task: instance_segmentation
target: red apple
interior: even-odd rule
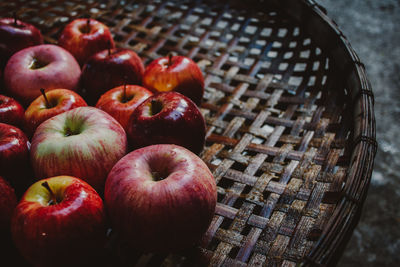
[[[107,178],[105,189],[105,204],[112,224],[122,237],[136,249],[143,251],[173,251],[189,247],[198,241],[207,229],[213,217],[216,204],[217,195],[214,177],[204,162],[198,157],[187,149],[175,145],[163,144],[145,147],[131,152],[119,161],[113,168]]]
[[[134,51],[127,49],[118,48],[116,49],[104,50],[92,56],[83,67],[81,81],[81,86],[83,89],[81,95],[91,104],[95,104],[102,94],[115,87],[125,84],[134,84],[139,85],[142,83],[142,79],[144,68],[142,61]]]
[[[176,91],[188,97],[198,105],[200,105],[204,92],[204,78],[200,69],[196,63],[189,58],[182,56],[172,56],[171,54],[167,57],[161,57],[151,62],[146,68],[143,77],[143,86],[155,92],[163,92]]]
[[[3,179],[4,178],[0,176],[0,230],[1,236],[2,236],[8,233],[10,228],[10,223],[12,214],[17,204],[17,199],[14,190],[7,181]]]
[[[127,151],[127,140],[125,132],[121,125],[113,118],[105,112],[93,107],[79,107],[72,110],[62,113],[51,118],[39,125],[32,139],[31,154],[31,161],[36,177],[49,177],[59,175],[69,175],[82,178],[92,186],[100,193],[104,191],[104,184],[108,173],[117,161],[125,155]]]
[[[11,229],[14,242],[20,252],[28,261],[36,266],[74,266],[86,264],[99,252],[103,245],[105,233],[105,213],[103,203],[101,198],[92,187],[80,179],[69,176],[58,176],[41,180],[33,184],[26,192],[18,204],[14,212],[11,223]]]
[[[131,116],[128,127],[128,140],[134,149],[154,144],[174,144],[182,146],[197,154],[202,151],[205,141],[205,136],[206,128],[204,118],[195,104],[188,98],[177,92],[166,92],[157,94],[150,97],[135,109]]]
[[[0,67],[4,66],[9,58],[16,52],[28,47],[38,45],[43,43],[43,38],[41,32],[34,26],[28,23],[23,22],[14,18],[1,18],[0,21]]]
[[[71,54],[61,47],[54,45],[40,45],[23,49],[12,56],[8,62],[4,71],[4,79],[6,90],[13,96],[19,100],[25,105],[29,104],[40,95],[40,88],[46,88],[46,90],[61,88],[76,90],[78,86],[81,72],[79,65]]]
[[[92,19],[81,18],[74,20],[67,25],[62,32],[58,40],[58,44],[62,47],[69,51],[77,60],[81,66],[84,64],[89,57],[102,50],[106,49],[110,47],[114,48],[114,42],[110,31],[108,27],[102,23],[96,20]]]
[[[3,123],[10,124],[20,128],[23,124],[24,118],[24,109],[19,102],[12,98],[4,95],[0,95],[0,122]]]
[[[22,169],[26,168],[29,162],[29,152],[30,144],[25,134],[18,128],[8,124],[0,123],[0,173],[8,178],[11,176],[15,177],[14,172],[20,171]],[[12,185],[18,181],[10,181]],[[20,177],[16,178],[19,179]]]
[[[100,97],[99,101],[97,102],[96,107],[106,112],[116,119],[121,125],[126,132],[129,124],[129,119],[135,108],[153,94],[152,92],[143,87],[135,85],[123,85],[125,86],[120,86],[108,91]]]
[[[83,98],[76,93],[70,90],[66,89],[56,89],[46,93],[42,90],[42,95],[35,99],[30,105],[25,112],[24,116],[25,126],[24,128],[28,136],[31,137],[36,129],[41,123],[50,118],[54,116],[77,107],[87,106],[87,105]]]

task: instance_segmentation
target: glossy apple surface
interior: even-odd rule
[[[152,92],[143,87],[135,85],[127,85],[125,86],[119,86],[108,91],[100,97],[99,101],[97,102],[96,107],[106,112],[116,119],[127,132],[130,117],[133,112],[136,108],[140,104],[153,94]]]
[[[32,25],[13,18],[1,18],[0,21],[0,67],[4,66],[9,58],[15,53],[27,47],[38,45],[43,43],[43,38],[41,33],[36,27]]]
[[[141,85],[144,71],[144,67],[142,62],[138,55],[133,51],[128,49],[116,48],[118,49],[104,50],[92,56],[87,62],[83,68],[81,81],[82,95],[89,103],[95,104],[102,94],[113,88],[124,84]]]
[[[102,199],[92,187],[80,179],[69,176],[58,176],[41,180],[30,186],[18,204],[13,215],[11,223],[11,229],[14,242],[20,252],[28,261],[36,266],[80,266],[100,251],[103,244],[105,232],[105,213]]]
[[[174,144],[182,146],[197,154],[202,151],[205,141],[205,136],[206,128],[204,118],[195,104],[188,98],[176,92],[168,92],[154,95],[150,97],[135,109],[130,118],[128,128],[128,140],[130,144],[134,149],[155,144]]]
[[[17,203],[17,199],[14,190],[10,185],[4,178],[0,176],[0,233],[2,233],[2,236],[9,233],[11,217],[15,207],[16,207]]]
[[[59,88],[74,90],[78,88],[81,71],[79,65],[71,54],[67,51],[59,46],[46,44],[37,46],[29,47],[22,50],[13,55],[8,62],[4,71],[4,81],[7,92],[27,106],[40,95],[40,88],[44,88],[48,91]]]
[[[187,149],[175,145],[163,144],[141,148],[130,153],[120,160],[113,168],[108,176],[105,188],[105,201],[107,210],[114,228],[119,232],[122,237],[136,249],[143,251],[174,251],[189,247],[196,243],[207,229],[213,217],[217,199],[216,186],[214,177],[204,162],[198,157]]]
[[[0,123],[4,123],[13,125],[20,128],[23,124],[24,118],[24,109],[19,102],[12,98],[7,96],[3,95],[0,94]]]
[[[55,89],[44,94],[47,96],[42,95],[35,99],[26,110],[24,116],[24,128],[28,136],[31,137],[36,129],[41,123],[50,118],[69,110],[79,107],[87,106],[87,105],[83,98],[76,93],[70,90],[66,89]]]
[[[87,182],[100,193],[104,191],[104,184],[108,173],[117,161],[125,155],[127,151],[127,140],[125,132],[121,125],[112,117],[105,112],[93,107],[79,107],[72,110],[62,113],[51,118],[40,124],[36,130],[32,139],[31,151],[30,155],[32,164],[36,177],[48,177],[60,175],[68,175],[79,177]]]
[[[143,86],[155,92],[163,92],[176,91],[188,97],[198,105],[200,105],[204,92],[204,78],[200,69],[196,63],[189,58],[182,56],[168,56],[159,58],[151,62],[146,68],[143,77]]]
[[[80,65],[82,65],[86,62],[88,58],[98,52],[110,47],[114,49],[114,42],[110,31],[108,27],[102,23],[96,20],[92,19],[80,18],[81,19],[76,19],[69,23],[63,30],[58,40],[59,45],[67,50],[76,58]]]
[[[19,195],[26,190],[27,186],[32,180],[32,174],[29,161],[29,154],[30,144],[27,137],[20,129],[8,124],[0,123],[0,175],[7,179]]]

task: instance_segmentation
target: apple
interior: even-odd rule
[[[116,49],[108,49],[97,53],[88,59],[82,70],[81,84],[82,90],[81,95],[87,100],[89,104],[95,104],[102,94],[113,88],[124,84],[141,85],[144,68],[143,64],[139,56],[134,51],[127,49],[118,48]]]
[[[180,146],[168,144],[160,144],[146,147],[133,151],[121,159],[112,169],[107,178],[105,189],[105,203],[112,225],[123,239],[135,248],[141,251],[175,251],[189,247],[196,243],[207,229],[214,215],[217,197],[215,179],[205,163],[195,154]]]
[[[46,88],[46,90],[61,88],[76,90],[78,86],[81,72],[79,65],[71,54],[61,47],[55,45],[46,44],[26,48],[13,55],[9,60],[4,71],[4,81],[7,92],[22,102],[26,106],[40,95],[40,88]]]
[[[4,178],[0,176],[0,233],[2,233],[2,236],[8,233],[10,228],[10,223],[12,214],[17,204],[17,199],[14,190],[10,185]]]
[[[3,95],[0,94],[0,122],[3,123],[10,124],[20,128],[23,124],[24,118],[24,109],[19,102],[18,102],[14,99],[10,97]]]
[[[188,97],[198,105],[200,105],[204,92],[204,78],[200,69],[196,63],[189,58],[182,56],[173,56],[170,53],[169,56],[159,58],[151,62],[146,68],[143,77],[143,86],[153,91],[154,93],[159,92],[163,92],[176,91]]]
[[[0,175],[7,179],[10,183],[18,192],[25,191],[27,185],[31,179],[31,171],[29,161],[29,154],[30,144],[25,134],[18,128],[8,124],[0,123]]]
[[[15,209],[11,223],[11,230],[14,243],[22,255],[32,264],[36,266],[74,266],[88,264],[104,245],[106,225],[106,217],[102,199],[92,187],[80,179],[69,176],[57,176],[37,181],[26,191]]]
[[[116,119],[127,132],[130,117],[134,110],[139,105],[149,97],[154,94],[152,92],[143,87],[135,85],[122,85],[124,86],[119,86],[108,91],[100,97],[99,101],[97,102],[96,107],[106,112]]]
[[[128,134],[128,141],[134,149],[155,144],[174,144],[182,146],[197,154],[202,151],[205,141],[205,137],[206,127],[204,119],[201,113],[195,104],[190,99],[179,93],[175,92],[166,92],[151,96],[136,108],[130,117],[127,134]]]
[[[60,36],[58,40],[58,44],[62,47],[69,51],[77,60],[80,64],[82,66],[86,61],[89,57],[102,50],[106,49],[110,47],[114,48],[115,46],[111,33],[108,27],[102,23],[94,19],[86,18],[80,18],[74,20],[67,25],[65,27]]]
[[[0,21],[0,67],[4,67],[8,59],[16,52],[28,47],[43,44],[43,38],[41,32],[34,26],[28,23],[23,22],[15,18],[1,18]]]
[[[25,112],[24,117],[25,131],[30,138],[36,129],[41,123],[50,118],[54,116],[77,107],[88,106],[81,96],[74,92],[70,90],[66,89],[55,89],[47,93],[45,93],[44,89],[41,89],[42,95],[35,99],[30,105]]]
[[[81,178],[91,185],[101,194],[104,189],[104,184],[108,173],[117,161],[125,155],[127,151],[127,140],[125,132],[121,125],[112,117],[105,112],[93,107],[78,107],[55,116],[40,124],[36,130],[32,139],[31,152],[31,161],[36,177],[48,177],[60,175],[69,175]]]

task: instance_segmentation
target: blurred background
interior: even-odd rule
[[[355,230],[342,258],[339,262],[338,267],[362,266],[400,266],[400,140],[399,136],[400,130],[400,32],[400,0],[314,0],[327,9],[328,14],[338,25],[350,42],[364,64],[375,96],[375,109],[377,136],[379,147],[375,160],[374,171],[360,222]]]

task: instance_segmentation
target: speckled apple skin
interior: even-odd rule
[[[61,47],[54,45],[46,44],[26,48],[13,55],[9,60],[4,71],[4,81],[7,92],[23,103],[26,107],[35,99],[41,95],[40,89],[43,88],[48,91],[53,89],[62,88],[69,89],[74,91],[78,88],[81,71],[77,62],[71,54]],[[34,58],[37,58],[43,61],[50,63],[42,68],[34,69],[29,68]]]
[[[24,129],[30,139],[34,132],[39,125],[46,120],[57,115],[72,109],[79,107],[87,106],[87,104],[81,96],[74,92],[70,90],[66,89],[55,89],[46,93],[46,96],[49,102],[57,105],[51,107],[47,107],[46,101],[43,95],[40,96],[33,101],[26,110],[24,114]]]
[[[15,53],[25,48],[32,46],[43,44],[43,37],[39,29],[31,24],[17,20],[13,18],[2,18],[0,21],[0,67],[4,67],[10,57]]]
[[[132,85],[142,85],[142,78],[144,71],[144,66],[141,59],[134,51],[129,49],[117,48],[118,49],[104,50],[99,52],[90,57],[82,69],[81,84],[81,95],[87,100],[89,104],[95,104],[103,94],[115,87],[125,84]]]
[[[3,123],[10,124],[20,128],[23,126],[24,118],[24,109],[20,103],[14,99],[10,97],[3,95],[0,94],[0,122]]]
[[[107,210],[113,225],[121,237],[135,248],[141,251],[174,251],[190,247],[198,241],[207,229],[213,217],[215,209],[217,196],[215,180],[212,174],[204,162],[194,154],[185,148],[174,145],[163,144],[145,147],[131,152],[119,161],[112,169],[107,179],[105,190],[105,201]],[[158,181],[152,180],[154,171],[169,175],[165,179]]]
[[[130,117],[134,110],[143,102],[149,97],[153,95],[153,93],[145,88],[140,86],[134,85],[126,85],[126,86],[119,86],[108,91],[100,97],[96,105],[96,107],[106,112],[116,119],[121,125],[127,132]],[[126,91],[124,96],[129,99],[129,101],[123,102],[124,92],[124,87]]]
[[[32,143],[30,157],[36,178],[40,178],[61,175],[70,175],[80,178],[88,183],[100,193],[104,191],[104,186],[105,180],[109,172],[116,162],[127,153],[127,140],[125,132],[121,125],[107,113],[94,107],[79,107],[72,110],[62,113],[51,118],[39,125],[32,139]],[[80,122],[84,125],[81,134],[65,136],[65,126]]]
[[[174,144],[182,146],[190,150],[195,154],[199,154],[202,150],[204,146],[206,129],[205,121],[200,111],[195,104],[190,99],[179,93],[175,92],[166,92],[156,94],[150,97],[135,109],[131,116],[128,127],[128,140],[131,146],[135,149],[146,146],[156,144]],[[151,109],[152,101],[159,101],[162,105],[162,110],[154,115],[150,115]]]
[[[14,242],[20,252],[28,261],[36,266],[81,266],[82,261],[90,258],[101,250],[104,241],[106,216],[102,199],[92,187],[85,182],[77,178],[69,176],[59,176],[41,180],[31,186],[26,192],[17,206],[12,218],[11,229]],[[40,184],[47,181],[51,189],[63,195],[63,200],[55,205],[48,205],[49,192]]]
[[[113,49],[115,46],[111,33],[108,27],[104,24],[94,19],[90,19],[90,32],[86,33],[81,32],[79,28],[86,27],[89,19],[83,18],[79,18],[81,19],[76,19],[66,25],[61,34],[57,44],[69,51],[77,60],[81,66],[93,55],[98,52],[108,48]]]
[[[169,63],[169,57],[162,57],[153,61],[147,66],[143,75],[143,86],[153,91],[154,93],[159,92],[166,92],[173,91],[181,93],[191,99],[196,105],[200,105],[204,92],[204,78],[200,69],[196,63],[189,58],[182,56],[172,56],[170,66]]]
[[[22,167],[23,167],[29,158],[29,151],[30,145],[29,141],[24,133],[18,128],[8,124],[0,123],[0,170],[3,175],[12,173]]]

